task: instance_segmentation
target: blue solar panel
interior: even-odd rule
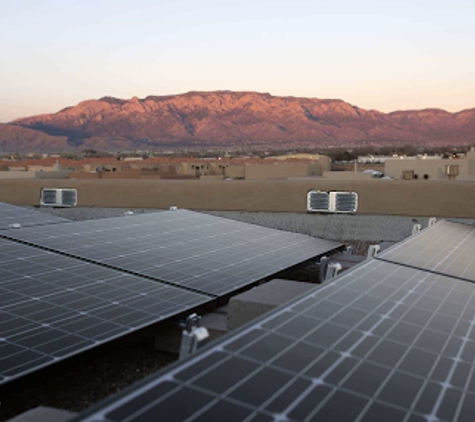
[[[470,281],[475,281],[475,226],[466,225],[447,221],[442,221],[420,233],[411,237],[378,255],[378,259],[405,265],[420,269],[461,278]]]
[[[63,224],[52,227],[37,227],[7,232],[8,236],[25,242],[136,274],[149,277],[200,292],[217,296],[225,295],[307,260],[342,247],[340,243],[258,226],[184,210],[157,213]]]
[[[119,337],[193,309],[203,304],[212,302],[213,298],[158,282],[149,280],[11,241],[0,239],[0,384],[8,382],[28,373]]]
[[[419,422],[472,422],[475,409],[475,284],[450,277],[371,259],[338,278],[230,335],[194,356],[171,367],[113,399],[80,416],[77,421],[144,421],[155,420],[178,421],[237,420],[258,421]]]
[[[63,218],[54,216],[50,214],[34,210],[34,209],[16,206],[0,202],[0,230],[9,229],[11,224],[18,224],[23,227],[37,226],[70,222],[70,220]]]

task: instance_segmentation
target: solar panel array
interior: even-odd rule
[[[155,323],[192,310],[201,305],[214,302],[219,294],[241,287],[314,256],[340,246],[338,243],[325,241],[184,211],[177,211],[83,222],[73,222],[54,225],[3,231],[0,236],[0,385],[35,370]]]
[[[155,323],[213,300],[213,298],[168,285],[127,274],[18,243],[0,239],[0,384],[39,368],[151,324]]]
[[[309,259],[341,247],[340,243],[267,228],[184,210],[166,212],[71,223],[53,227],[38,227],[9,232],[7,236],[52,250],[174,284],[208,294],[218,296],[226,294]]]
[[[83,421],[142,421],[155,420],[178,421],[206,421],[210,420],[245,421],[432,422],[472,422],[475,409],[475,284],[461,279],[379,260],[370,260],[345,273],[340,277],[228,336],[221,341],[78,418]],[[459,234],[458,242],[454,238],[454,250],[446,250],[446,257],[438,257],[442,264],[435,269],[447,269],[451,260],[456,259],[467,265],[472,256],[456,253],[464,248],[463,234]],[[443,223],[422,234],[419,240],[434,239],[427,235],[449,227]],[[460,233],[466,234],[466,228],[459,226]],[[408,244],[419,239],[415,236]]]
[[[4,229],[8,229],[11,224],[19,224],[23,227],[44,225],[68,222],[71,221],[64,218],[58,217],[31,209],[16,206],[0,202],[0,230]]]
[[[431,228],[398,244],[379,255],[378,258],[387,261],[406,265],[425,270],[458,277],[471,281],[475,281],[475,226],[471,226],[447,221],[441,221]]]

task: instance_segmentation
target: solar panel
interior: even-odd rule
[[[260,319],[192,357],[175,365],[117,397],[80,416],[80,421],[146,421],[150,420],[187,421],[229,420],[264,421],[413,422],[472,421],[475,409],[475,285],[461,280],[379,261],[371,260],[301,298]]]
[[[135,273],[218,296],[231,292],[316,256],[323,254],[340,247],[340,243],[314,238],[308,236],[271,229],[231,220],[183,210],[99,220],[76,222],[50,227],[38,227],[9,232],[8,236],[60,252]]]
[[[398,263],[425,270],[457,277],[471,281],[475,281],[475,227],[446,221],[441,221],[420,233],[398,244],[379,255],[377,259]]]
[[[71,221],[64,218],[58,217],[31,209],[16,206],[0,202],[0,229],[8,229],[11,224],[19,224],[23,227],[44,225],[68,222]]]
[[[0,239],[0,385],[27,373],[108,341],[181,313],[213,300],[213,298],[161,283],[138,277],[8,240]]]

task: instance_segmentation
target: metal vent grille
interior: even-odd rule
[[[77,205],[77,190],[75,189],[62,189],[61,192],[61,205],[65,207],[73,207]]]
[[[42,206],[65,207],[73,207],[77,205],[77,189],[54,189],[46,188],[42,190],[41,195],[41,199],[40,203]]]
[[[319,191],[309,191],[307,195],[307,212],[330,212],[330,197],[327,192]]]
[[[58,202],[58,190],[56,189],[43,189],[41,193],[41,205],[46,206],[57,206]]]
[[[358,206],[358,195],[356,192],[342,191],[331,192],[317,191],[309,191],[307,195],[307,211],[310,212],[335,213],[356,213]]]
[[[358,203],[358,197],[357,193],[353,192],[331,192],[332,212],[343,213],[354,213],[357,211]]]

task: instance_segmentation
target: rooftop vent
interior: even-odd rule
[[[77,190],[75,189],[60,189],[61,197],[61,206],[66,207],[75,207],[77,204]]]
[[[353,192],[330,192],[330,204],[331,204],[330,208],[332,212],[341,213],[356,213],[358,205],[358,197],[357,193]]]
[[[56,206],[58,202],[58,189],[42,189],[41,196],[41,205],[44,206]]]
[[[330,197],[329,193],[321,191],[309,191],[307,195],[307,212],[330,212]]]
[[[75,207],[77,204],[77,189],[57,189],[43,188],[41,194],[41,199],[40,203],[42,206],[63,207]]]
[[[317,191],[309,191],[307,195],[307,211],[310,212],[333,213],[356,213],[358,205],[358,194],[354,192],[342,191],[331,192]]]

